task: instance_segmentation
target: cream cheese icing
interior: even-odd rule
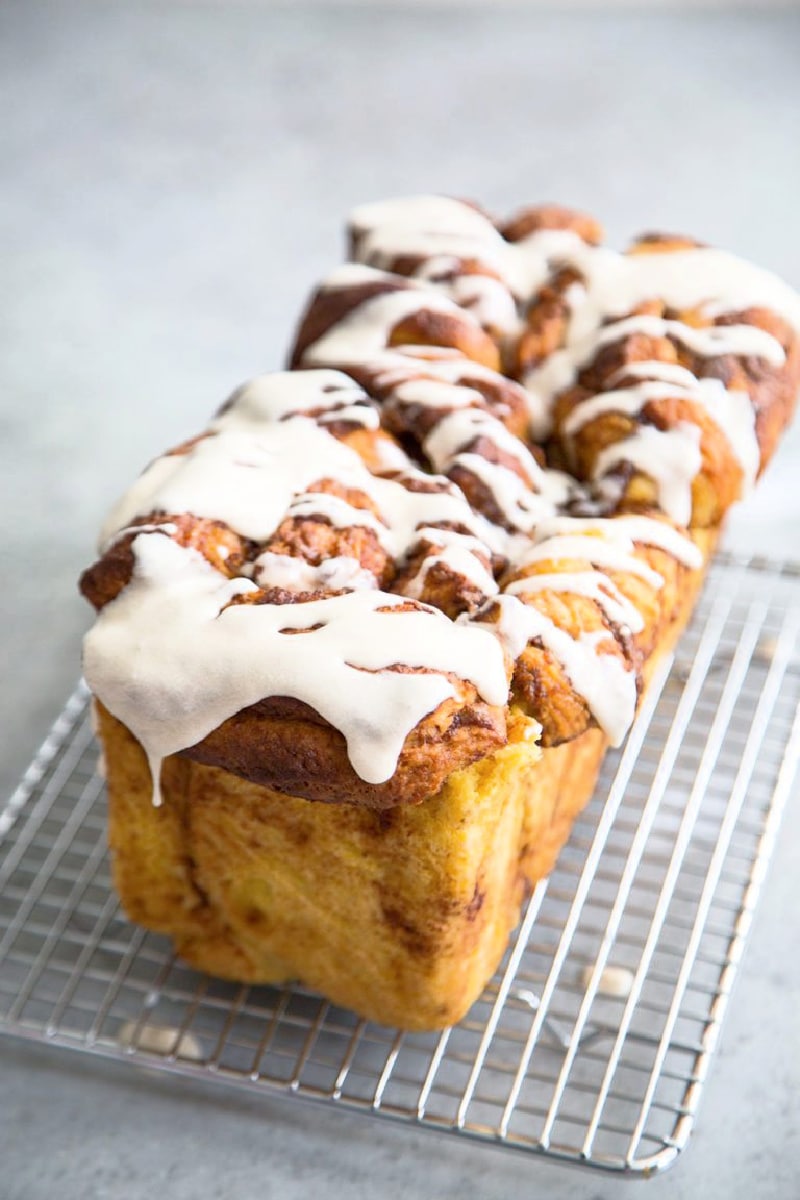
[[[230,604],[234,597],[256,589],[247,579],[225,579],[198,554],[157,533],[137,535],[133,543],[135,565],[131,582],[100,614],[84,643],[84,671],[89,686],[142,743],[151,766],[155,803],[159,802],[159,775],[162,758],[196,744],[235,713],[267,696],[285,695],[308,703],[344,735],[353,769],[369,783],[381,783],[392,776],[407,735],[422,719],[455,693],[448,674],[472,681],[488,704],[504,705],[509,691],[501,645],[485,627],[454,623],[434,608],[403,611],[404,597],[366,589],[301,604]],[[392,671],[397,662],[424,670],[423,674]]]
[[[523,603],[516,595],[503,594],[493,601],[500,607],[500,617],[494,628],[512,658],[517,658],[531,639],[538,638],[562,665],[576,691],[583,696],[599,726],[613,745],[619,745],[627,732],[636,707],[636,678],[614,654],[597,653],[600,645],[611,638],[611,634],[601,630],[598,634],[583,633],[579,638],[573,638],[536,609]]]
[[[590,596],[613,623],[638,631],[642,617],[598,567],[635,573],[657,588],[661,577],[634,556],[634,540],[662,546],[689,565],[696,565],[696,548],[672,527],[641,517],[587,520],[557,516],[557,501],[566,495],[565,477],[542,470],[500,423],[477,409],[447,410],[446,427],[431,457],[461,462],[487,481],[507,512],[527,504],[526,523],[534,534],[521,539],[475,513],[455,484],[440,479],[437,491],[410,491],[401,480],[372,476],[355,453],[318,425],[320,414],[358,401],[357,393],[335,372],[313,371],[265,377],[239,391],[207,433],[184,454],[168,455],[152,464],[113,512],[103,536],[135,531],[133,579],[120,596],[103,609],[86,643],[85,668],[90,686],[143,743],[152,766],[156,798],[160,759],[199,741],[229,716],[266,695],[291,695],[312,705],[345,736],[354,770],[371,783],[389,778],[409,730],[454,691],[446,675],[471,680],[489,703],[505,704],[508,689],[503,650],[526,630],[554,653],[610,738],[633,718],[636,690],[617,657],[599,653],[597,637],[569,638],[514,595],[558,591]],[[227,581],[197,554],[169,540],[170,525],[131,526],[132,520],[168,509],[222,520],[244,536],[264,542],[285,517],[315,517],[341,528],[364,524],[398,561],[427,544],[419,570],[404,588],[406,597],[421,597],[429,572],[439,563],[490,598],[498,595],[498,584],[485,565],[496,551],[519,567],[548,559],[583,557],[593,569],[537,574],[508,586],[500,626],[452,622],[436,610],[389,614],[401,598],[378,591],[376,579],[353,559],[337,557],[317,565],[265,549],[242,577]],[[516,474],[477,455],[457,452],[462,439],[493,435],[504,450],[515,450],[546,494],[533,493]],[[347,593],[298,605],[227,605],[235,596],[258,587],[277,587],[293,593],[323,588]],[[328,493],[303,490],[316,478],[333,478],[369,496],[380,516]],[[387,669],[394,661],[422,667],[426,674],[399,675]],[[289,646],[282,630],[298,628],[308,632]],[[405,478],[435,481],[437,477],[409,469]],[[616,716],[609,715],[609,695],[613,696]]]
[[[669,338],[700,357],[755,356],[778,368],[785,352],[773,335],[745,323],[696,328],[676,319],[630,313],[645,300],[659,298],[671,312],[698,307],[709,319],[763,305],[800,329],[800,300],[779,279],[720,251],[701,248],[627,255],[589,245],[570,231],[539,231],[512,245],[485,216],[467,204],[442,198],[421,197],[356,210],[352,223],[357,258],[324,281],[328,292],[380,281],[389,289],[361,301],[306,349],[302,362],[317,369],[262,376],[239,389],[195,444],[153,462],[105,523],[102,542],[133,532],[134,576],[120,595],[103,609],[85,647],[89,684],[144,743],[157,781],[159,759],[196,742],[234,713],[266,695],[292,695],[310,704],[344,735],[354,770],[371,783],[391,777],[407,734],[455,689],[451,679],[470,680],[487,703],[505,704],[509,690],[504,652],[515,658],[534,637],[557,659],[611,741],[619,742],[635,711],[636,680],[617,654],[604,653],[610,631],[570,637],[536,609],[536,596],[552,591],[590,596],[611,622],[637,632],[643,619],[605,572],[632,573],[657,591],[663,578],[637,555],[636,544],[656,546],[694,570],[703,560],[693,543],[670,524],[640,516],[572,518],[563,511],[576,487],[569,477],[540,467],[526,446],[489,412],[478,381],[515,385],[453,351],[387,346],[394,325],[421,309],[508,331],[540,285],[567,266],[580,278],[567,292],[569,314],[565,344],[526,378],[532,433],[545,434],[553,401],[601,348],[634,333]],[[455,623],[428,606],[396,613],[404,598],[379,591],[375,577],[355,560],[340,555],[316,565],[266,548],[232,581],[171,539],[160,514],[183,513],[215,519],[262,546],[286,517],[320,519],[337,528],[367,526],[399,566],[425,548],[418,572],[403,585],[407,597],[424,596],[427,576],[438,563],[465,580],[502,611],[498,624],[465,615]],[[724,432],[749,484],[760,466],[751,397],[677,365],[654,362],[629,364],[602,392],[578,404],[563,425],[567,441],[602,412],[620,411],[636,419],[648,400],[677,395],[701,404]],[[374,432],[380,425],[379,406],[337,365],[364,364],[397,401],[431,410],[423,449],[435,471],[466,469],[489,490],[504,528],[475,512],[455,485],[439,478],[433,491],[413,491],[414,466],[395,442],[375,443],[382,470],[406,474],[382,479],[324,427],[343,422]],[[600,451],[593,470],[600,487],[626,463],[654,479],[661,508],[680,525],[691,517],[692,482],[701,466],[698,428],[686,421],[666,431],[642,424],[629,437]],[[325,589],[344,594],[293,605],[226,604],[257,586],[295,592]],[[330,478],[367,496],[374,512],[314,487]],[[502,594],[488,563],[499,554],[515,578]],[[388,273],[402,257],[416,259],[410,279]],[[487,441],[514,470],[473,449]],[[390,668],[398,661],[424,672],[402,675]],[[478,275],[463,270],[466,259],[477,265]]]

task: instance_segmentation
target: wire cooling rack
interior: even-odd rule
[[[781,815],[800,756],[800,566],[728,558],[717,563],[676,658],[657,678],[623,752],[609,756],[594,799],[578,822],[551,878],[536,888],[500,969],[466,1019],[440,1035],[409,1034],[367,1023],[298,986],[246,988],[201,976],[174,959],[167,941],[126,922],[111,891],[106,851],[104,790],[83,687],[72,696],[0,819],[0,1029],[29,1038],[236,1086],[280,1091],[555,1158],[643,1176],[670,1164],[688,1139]]]

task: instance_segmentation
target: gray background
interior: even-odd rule
[[[193,431],[239,380],[278,365],[308,286],[340,255],[342,217],[356,201],[421,190],[471,195],[504,212],[528,200],[553,199],[593,209],[618,244],[641,228],[686,230],[750,256],[800,285],[799,13],[606,10],[549,12],[537,6],[364,8],[245,5],[5,3],[0,9],[0,250],[3,321],[0,330],[0,638],[2,664],[0,784],[7,793],[52,719],[78,672],[79,637],[89,618],[73,587],[104,509],[150,456]],[[363,1197],[547,1196],[591,1200],[616,1195],[622,1183],[287,1102],[242,1098],[7,1042],[0,1043],[0,1195],[11,1200],[46,1197],[298,1197],[317,1193]],[[796,885],[800,864],[800,813],[794,804],[788,816],[692,1146],[671,1174],[648,1185],[648,1196],[790,1199],[800,1195],[800,969]],[[730,523],[733,544],[800,558],[800,433],[797,428],[752,503]]]

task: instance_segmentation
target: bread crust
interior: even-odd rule
[[[81,580],[81,589],[98,610],[119,601],[136,572],[137,537],[145,530],[195,553],[187,561],[225,599],[207,611],[253,639],[264,613],[225,610],[237,605],[270,605],[275,637],[324,629],[324,617],[293,620],[301,605],[372,588],[390,597],[358,597],[356,636],[333,646],[349,670],[422,674],[424,667],[356,657],[362,615],[390,611],[497,627],[488,645],[510,688],[507,704],[488,704],[475,684],[441,668],[451,692],[406,735],[391,778],[370,784],[353,769],[344,734],[294,695],[265,696],[160,763],[160,807],[153,804],[152,756],[100,700],[96,704],[107,769],[114,882],[130,919],[173,938],[178,954],[197,968],[245,983],[302,982],[370,1020],[416,1030],[440,1029],[463,1017],[500,961],[525,896],[549,871],[593,789],[612,730],[597,679],[629,716],[690,617],[726,511],[742,491],[746,465],[736,441],[684,381],[719,383],[726,398],[745,391],[752,401],[758,472],[764,469],[793,410],[800,374],[800,337],[776,312],[759,306],[716,315],[704,304],[677,312],[656,296],[633,308],[618,337],[599,336],[587,361],[567,360],[571,382],[555,388],[547,443],[531,438],[532,398],[506,374],[520,377],[566,346],[574,297],[586,281],[575,266],[559,265],[558,246],[579,247],[571,262],[587,262],[603,235],[593,218],[552,205],[526,209],[502,226],[462,204],[452,254],[417,252],[406,229],[370,251],[372,208],[351,229],[354,251],[373,255],[388,272],[357,265],[316,291],[300,323],[290,363],[343,370],[350,375],[276,396],[267,386],[249,398],[244,426],[296,417],[315,422],[351,455],[305,424],[268,445],[257,465],[272,488],[278,446],[305,460],[308,442],[325,443],[313,467],[288,473],[289,506],[275,522],[236,523],[260,542],[200,513],[152,509],[115,534]],[[659,510],[659,479],[623,457],[601,458],[647,429],[663,435],[691,427],[699,459],[686,521]],[[542,234],[548,248],[520,330],[502,323],[521,298],[502,256]],[[701,353],[694,335],[741,325],[736,345],[767,346],[767,356]],[[649,233],[628,253],[666,256],[697,247],[691,239]],[[206,433],[170,451],[165,472],[228,421],[238,392]],[[595,479],[602,461],[615,463],[616,495],[611,499],[576,482]],[[594,404],[591,420],[575,421],[581,404],[628,386],[627,404]],[[401,494],[396,528],[377,500],[388,491]],[[640,365],[656,371],[638,409]],[[362,310],[379,311],[377,326],[364,337]],[[421,231],[424,243],[443,213],[437,204]],[[445,290],[445,302],[426,288],[437,281]],[[290,670],[285,691],[303,691]],[[149,632],[136,625],[136,651]],[[466,673],[482,678],[468,654]],[[462,311],[448,296],[467,296]]]
[[[129,919],[173,938],[179,955],[197,969],[246,983],[277,983],[296,978],[366,1018],[411,1029],[437,1029],[461,1019],[499,962],[525,895],[551,868],[576,816],[590,796],[606,743],[598,730],[589,730],[570,746],[541,752],[518,721],[505,748],[452,776],[424,805],[379,811],[359,805],[324,805],[265,788],[229,772],[178,755],[166,760],[162,772],[163,806],[152,808],[147,763],[140,746],[122,724],[97,705],[108,768],[110,839],[115,884]]]

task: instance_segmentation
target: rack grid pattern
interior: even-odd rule
[[[800,757],[800,566],[726,557],[715,564],[696,615],[673,660],[654,683],[623,752],[609,755],[594,799],[579,820],[552,876],[536,888],[498,972],[464,1021],[440,1034],[412,1034],[375,1026],[297,986],[246,988],[198,975],[174,958],[168,941],[127,923],[111,889],[105,842],[104,792],[85,688],[74,693],[0,819],[0,1031],[234,1086],[271,1089],[585,1165],[642,1176],[670,1165],[688,1139],[781,815]]]

